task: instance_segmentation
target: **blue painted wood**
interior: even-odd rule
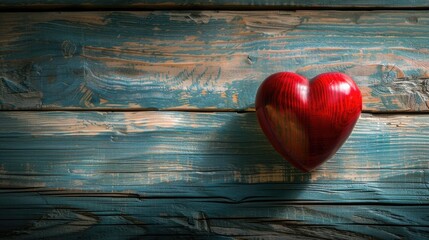
[[[183,237],[306,238],[318,237],[359,239],[366,238],[392,238],[427,239],[429,235],[429,168],[428,136],[424,133],[429,130],[429,115],[362,115],[351,137],[335,156],[314,173],[301,173],[282,160],[267,142],[259,128],[254,113],[128,112],[0,112],[0,232],[9,238],[43,237],[98,238],[179,236]]]
[[[327,71],[341,71],[353,76],[363,93],[364,111],[370,112],[413,111],[428,111],[429,47],[429,13],[425,11],[367,11],[347,12],[329,11],[263,12],[259,11],[247,12],[178,11],[174,12],[93,12],[25,13],[1,14],[0,43],[0,108],[5,109],[140,109],[223,110],[253,110],[256,90],[264,78],[277,71],[294,71],[310,78]]]
[[[320,0],[302,0],[298,1],[290,0],[225,0],[197,1],[181,0],[104,0],[58,0],[54,1],[50,0],[3,0],[0,7],[4,8],[25,9],[44,9],[55,10],[59,8],[64,9],[70,8],[91,9],[107,8],[124,9],[140,9],[155,8],[159,9],[184,8],[193,8],[197,7],[204,8],[245,8],[249,9],[272,8],[317,8],[321,9],[326,8],[420,8],[429,7],[429,3],[424,0],[415,0],[411,1],[401,0],[392,0],[394,1],[382,0],[373,1],[367,0],[332,0],[328,1]]]
[[[10,200],[25,200],[28,204],[23,206],[31,210],[23,213],[22,217],[28,216],[33,208],[42,207],[45,211],[31,228],[17,228],[13,234],[5,234],[8,238],[24,239],[29,237],[40,238],[48,236],[55,238],[103,238],[107,239],[128,238],[202,238],[217,239],[252,238],[278,238],[313,239],[319,237],[345,239],[366,239],[370,238],[383,239],[390,238],[427,239],[428,235],[427,216],[428,206],[381,206],[361,205],[353,206],[347,205],[329,206],[314,205],[310,206],[285,202],[268,202],[263,205],[259,202],[222,202],[217,199],[203,198],[167,198],[141,199],[129,197],[112,197],[87,194],[77,195],[56,193],[39,195],[49,204],[39,205],[35,201],[35,197],[28,193],[8,194]],[[9,201],[3,206],[16,207],[13,201]]]
[[[1,111],[0,116],[0,239],[65,239],[170,238],[319,239],[429,239],[429,156],[428,140],[429,120],[427,115],[363,115],[350,139],[334,157],[315,172],[304,174],[294,169],[277,155],[260,131],[254,113],[142,112],[15,112]],[[252,110],[256,89],[265,77],[275,71],[291,70],[310,78],[324,71],[341,71],[353,76],[363,92],[365,112],[428,111],[428,13],[424,11],[374,11],[340,12],[331,11],[263,12],[158,11],[152,12],[81,12],[0,14],[0,105],[2,109],[63,110],[75,109],[94,110],[123,110],[166,109],[223,111]],[[196,5],[205,8],[230,8],[250,5],[247,1],[172,2],[163,6],[161,1],[108,1],[102,8],[189,8]],[[0,2],[0,9],[100,8],[99,1],[7,1]],[[255,8],[279,6],[285,8],[320,7],[320,1],[251,1]],[[387,2],[331,1],[321,7],[385,8]],[[406,2],[399,0],[388,3],[390,7],[427,7],[427,1]]]

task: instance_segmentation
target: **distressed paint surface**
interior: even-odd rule
[[[52,10],[73,8],[86,9],[112,8],[119,9],[134,9],[156,8],[160,9],[165,8],[190,8],[194,7],[211,8],[229,8],[234,7],[259,9],[262,8],[341,8],[419,8],[429,7],[428,1],[424,0],[415,0],[411,1],[401,0],[379,0],[375,1],[367,0],[332,0],[328,1],[322,0],[251,0],[213,0],[209,1],[171,0],[93,0],[58,0],[54,1],[50,0],[3,0],[0,4],[0,8],[29,9],[47,9]]]
[[[239,238],[310,239],[319,237],[357,239],[377,238],[382,239],[429,239],[429,159],[428,136],[422,133],[429,132],[429,115],[362,115],[351,137],[335,156],[314,173],[302,173],[288,165],[276,154],[259,129],[255,113],[126,112],[0,112],[0,234],[6,239],[49,238],[93,238],[114,239],[118,237],[164,237]]]
[[[394,8],[428,8],[429,2],[420,0],[414,1],[296,1],[161,1],[147,0],[105,1],[75,0],[4,1],[0,4],[0,66],[0,109],[7,110],[89,110],[93,111],[18,112],[0,111],[0,239],[160,239],[183,238],[214,239],[429,239],[429,150],[428,145],[429,115],[362,115],[351,137],[335,156],[314,173],[301,173],[282,160],[267,141],[258,126],[255,113],[235,113],[241,110],[253,111],[256,89],[265,77],[276,71],[293,71],[310,78],[327,71],[341,71],[354,77],[363,94],[364,112],[427,112],[429,108],[428,96],[429,66],[429,13],[425,11],[269,11],[237,12],[188,11],[4,13],[9,9],[19,10],[98,9],[203,9]],[[185,110],[181,112],[134,111],[149,109]],[[119,112],[101,112],[97,110],[119,110]]]
[[[429,51],[429,11],[359,11],[355,12],[315,11],[226,12],[196,11],[164,12],[96,12],[2,13],[0,17],[0,108],[6,109],[175,109],[224,110],[228,111],[253,110],[255,93],[260,83],[269,75],[278,71],[294,71],[308,78],[329,71],[339,71],[353,76],[363,93],[364,111],[370,112],[409,111],[428,111]]]

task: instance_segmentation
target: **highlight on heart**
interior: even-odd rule
[[[323,73],[310,80],[293,72],[279,72],[270,76],[263,81],[257,92],[255,104],[258,121],[262,130],[276,151],[295,167],[305,172],[313,170],[333,156],[344,143],[352,132],[362,110],[362,96],[358,87],[352,78],[343,73],[335,72]]]

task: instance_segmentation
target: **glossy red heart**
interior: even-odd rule
[[[360,115],[362,108],[362,98],[360,90],[352,79],[347,75],[335,72],[318,75],[310,81],[300,75],[289,72],[280,72],[269,76],[260,86],[257,93],[255,105],[259,123],[263,131],[277,152],[293,165],[299,169],[306,172],[314,169],[333,156],[346,140],[351,133]]]

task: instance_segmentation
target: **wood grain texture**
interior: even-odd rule
[[[287,161],[297,168],[305,172],[311,171],[333,156],[348,138],[361,114],[362,110],[362,97],[358,87],[349,76],[339,73],[326,73],[317,76],[310,81],[292,72],[284,72],[271,75],[260,86],[256,96],[255,107],[259,125],[267,138],[277,152],[281,154]]]
[[[310,78],[327,71],[337,71],[352,75],[363,93],[364,111],[371,112],[412,111],[428,111],[429,47],[429,11],[359,11],[355,12],[319,11],[268,11],[241,12],[181,11],[177,12],[99,12],[1,13],[0,19],[0,105],[2,109],[189,109],[221,111],[253,110],[255,94],[259,84],[268,76],[277,71],[293,71]]]
[[[191,236],[200,238],[291,239],[346,239],[429,239],[429,149],[428,145],[429,115],[362,115],[351,137],[335,156],[314,173],[301,173],[283,161],[265,139],[257,124],[255,113],[126,112],[0,112],[0,236],[9,239],[47,238],[90,238],[105,239],[149,237],[156,238],[187,238]]]
[[[160,9],[196,8],[215,9],[238,9],[236,8],[245,9],[270,9],[287,8],[291,9],[310,8],[326,9],[327,8],[387,8],[391,9],[398,8],[424,8],[429,7],[429,3],[424,0],[415,0],[411,1],[401,0],[379,0],[375,1],[365,0],[332,0],[328,1],[320,0],[251,0],[213,0],[209,1],[171,0],[90,0],[58,0],[54,1],[50,0],[3,0],[0,4],[0,8],[7,9],[32,10],[37,9],[47,10],[70,9],[103,9]]]

